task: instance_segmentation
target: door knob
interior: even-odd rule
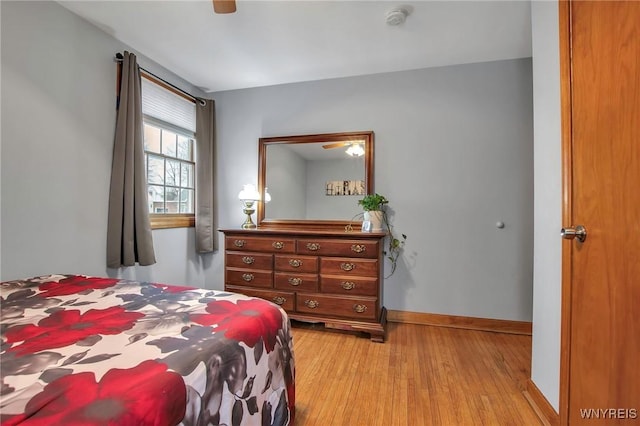
[[[581,242],[585,241],[587,237],[587,231],[585,227],[581,225],[579,225],[574,228],[561,228],[561,238],[571,240],[576,239]]]

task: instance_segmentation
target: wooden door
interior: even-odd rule
[[[561,376],[561,423],[570,425],[621,424],[640,424],[640,1],[575,1],[560,4],[563,83],[564,226],[585,225],[588,234],[584,244],[576,240],[563,242],[563,330]]]

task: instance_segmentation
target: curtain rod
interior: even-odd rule
[[[202,106],[206,105],[205,101],[191,94],[180,88],[160,77],[148,70],[140,66],[139,65],[140,70],[151,76],[174,89],[181,93],[189,98],[194,102],[199,102]],[[124,56],[118,51],[115,55],[115,61],[120,63],[124,60]]]

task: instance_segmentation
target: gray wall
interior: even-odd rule
[[[195,255],[193,230],[161,230],[153,232],[158,264],[151,267],[106,270],[106,239],[107,209],[115,118],[116,65],[113,59],[115,53],[129,48],[54,2],[13,2],[1,1],[2,130],[1,185],[2,197],[1,215],[3,267],[1,273],[2,280],[51,273],[80,273],[96,275],[120,275],[171,283],[189,283],[204,286],[204,267],[213,260]],[[141,64],[193,93],[197,90],[143,57],[138,57]]]
[[[2,157],[2,137],[0,133],[0,242],[2,242],[2,175],[1,171]],[[2,244],[0,243],[0,281],[2,278]],[[0,101],[0,129],[2,129],[2,104]],[[1,79],[2,72],[0,66],[0,95],[2,92],[2,77]],[[1,23],[2,9],[0,6],[0,25]],[[0,41],[0,59],[2,49],[1,44],[2,44]]]
[[[237,196],[243,184],[257,181],[257,140],[262,136],[368,130],[376,132],[376,190],[390,198],[396,231],[408,234],[406,250],[395,275],[385,281],[384,304],[390,309],[531,321],[532,297],[533,180],[532,105],[531,59],[522,59],[215,93],[218,129],[216,184],[218,227],[237,227],[245,220]],[[105,269],[106,213],[113,138],[115,70],[111,57],[126,46],[54,3],[2,2],[2,11],[2,251],[3,261],[2,280],[46,273],[118,274],[129,277],[212,288],[223,288],[223,253],[200,257],[194,253],[193,230],[154,231],[158,265],[109,272]],[[495,228],[497,220],[507,223],[504,229]]]
[[[242,183],[257,181],[257,139],[262,136],[368,130],[375,131],[375,189],[390,199],[396,230],[408,235],[405,253],[395,274],[385,282],[384,302],[388,309],[517,320],[531,320],[532,301],[533,215],[533,148],[531,59],[522,59],[321,81],[216,93],[219,153],[219,193],[222,206],[231,201]],[[241,212],[220,210],[220,223],[223,227],[241,224]],[[506,224],[504,229],[495,228],[498,220]]]
[[[557,1],[533,1],[532,6],[534,114],[534,162],[535,166],[534,197],[535,201],[534,212],[534,288],[533,313],[532,380],[557,411],[559,406],[561,287],[561,241],[558,234],[562,226],[561,219],[562,204],[560,90],[558,7]]]

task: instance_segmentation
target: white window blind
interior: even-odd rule
[[[141,79],[142,97],[142,112],[145,115],[195,133],[196,127],[195,118],[196,114],[195,109],[195,104],[144,78]]]

